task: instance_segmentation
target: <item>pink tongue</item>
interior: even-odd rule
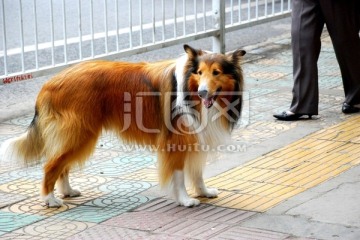
[[[208,108],[212,106],[214,102],[213,98],[209,98],[211,99],[204,99],[203,102],[206,108]]]

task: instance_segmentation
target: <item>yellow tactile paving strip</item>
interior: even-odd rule
[[[218,198],[210,199],[201,199],[202,202],[225,207],[254,211],[263,212],[273,207],[283,201],[336,176],[339,174],[360,163],[360,115],[349,119],[341,123],[307,136],[289,145],[260,157],[244,165],[223,173],[207,180],[207,185],[219,188],[221,192]]]

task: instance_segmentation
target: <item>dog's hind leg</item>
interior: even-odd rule
[[[68,154],[64,154],[59,157],[53,159],[47,162],[44,167],[44,178],[42,184],[42,189],[41,194],[42,198],[45,202],[45,204],[49,207],[60,207],[62,204],[62,200],[58,199],[54,196],[54,187],[57,180],[60,176],[62,172],[66,169],[66,161],[68,157]]]
[[[69,169],[70,168],[66,169],[65,170],[60,176],[56,183],[57,187],[57,191],[61,194],[63,198],[70,197],[76,197],[81,195],[80,191],[76,190],[71,188],[69,180]]]
[[[84,133],[84,136],[86,136],[87,141],[82,143],[60,155],[60,157],[56,157],[47,162],[44,167],[44,172],[45,174],[42,185],[42,192],[41,194],[46,205],[50,207],[59,207],[62,205],[62,201],[54,196],[54,190],[55,184],[58,180],[58,185],[60,188],[61,194],[65,195],[76,196],[80,195],[80,192],[71,188],[69,182],[68,175],[69,171],[68,171],[73,164],[80,163],[80,164],[89,157],[95,147],[97,136],[92,135]]]
[[[187,162],[186,163],[186,170],[189,176],[193,183],[196,192],[198,196],[202,197],[213,198],[218,196],[218,190],[215,188],[210,188],[206,187],[203,177],[203,168],[204,168],[207,155],[206,153],[198,152],[194,152],[190,154],[189,153],[189,158]]]

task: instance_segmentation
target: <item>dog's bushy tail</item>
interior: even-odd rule
[[[44,143],[41,132],[39,128],[38,121],[38,115],[37,110],[33,119],[28,129],[25,133],[18,137],[10,139],[4,142],[1,147],[0,152],[0,160],[8,162],[18,162],[23,164],[27,166],[39,163],[43,154]]]

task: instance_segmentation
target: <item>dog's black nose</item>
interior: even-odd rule
[[[202,98],[206,98],[206,97],[208,93],[208,91],[206,90],[200,90],[199,92],[198,90],[198,95]]]

